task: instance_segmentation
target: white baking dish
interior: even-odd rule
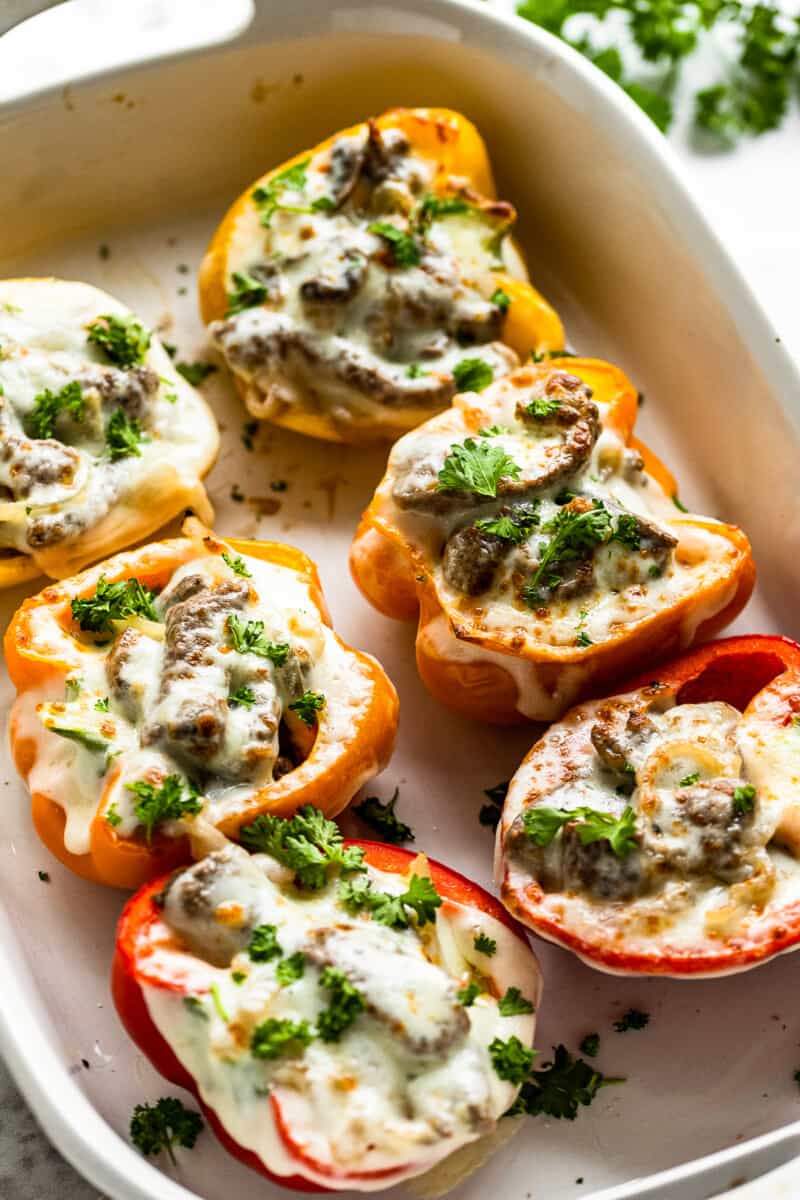
[[[646,394],[643,431],[678,472],[689,501],[743,525],[752,538],[761,573],[758,593],[737,628],[800,635],[795,598],[800,580],[800,492],[795,479],[800,437],[800,379],[749,291],[689,198],[661,136],[612,84],[548,35],[455,0],[410,0],[397,7],[359,2],[262,0],[250,29],[225,46],[80,82],[6,106],[2,115],[3,183],[0,192],[1,274],[52,273],[85,279],[118,294],[152,323],[175,318],[167,335],[188,359],[205,353],[194,300],[194,277],[204,242],[229,199],[267,166],[370,112],[398,103],[451,105],[475,119],[489,142],[502,193],[517,204],[533,277],[559,308],[577,348],[617,359]],[[799,1094],[791,1075],[800,1062],[795,1018],[797,961],[788,956],[745,976],[691,983],[619,980],[596,974],[559,949],[539,945],[546,982],[538,1045],[576,1044],[591,1029],[602,1033],[601,1069],[629,1077],[626,1086],[606,1089],[574,1124],[536,1118],[480,1173],[458,1190],[456,1199],[588,1196],[705,1197],[764,1172],[800,1152]],[[26,798],[3,751],[0,819],[0,979],[0,1047],[29,1102],[54,1143],[102,1191],[116,1200],[248,1200],[280,1193],[226,1156],[207,1133],[194,1152],[182,1154],[173,1184],[123,1141],[133,1103],[170,1091],[131,1046],[112,1012],[106,979],[121,896],[77,880],[48,858],[30,827]],[[486,884],[491,876],[491,835],[477,824],[482,789],[509,775],[532,734],[484,729],[445,714],[426,694],[413,670],[412,631],[382,619],[358,595],[345,569],[348,540],[382,470],[384,454],[317,444],[278,430],[265,434],[262,454],[247,454],[239,439],[243,413],[220,374],[206,388],[227,432],[210,485],[221,531],[287,539],[317,558],[337,625],[344,638],[377,654],[399,687],[404,712],[397,756],[376,791],[400,784],[402,813],[416,827],[418,844]],[[290,481],[276,514],[230,501],[230,485],[274,502],[270,479]],[[632,1004],[651,1013],[649,1029],[619,1037],[610,1022]],[[0,604],[4,623],[23,596],[22,589]],[[7,709],[11,690],[4,678],[0,702]]]

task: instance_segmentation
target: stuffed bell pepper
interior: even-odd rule
[[[59,579],[146,537],[189,506],[207,521],[213,515],[201,481],[216,457],[218,438],[216,423],[204,400],[177,371],[161,344],[124,305],[109,295],[84,283],[35,278],[0,281],[0,589],[43,575]]]
[[[666,656],[718,631],[739,612],[753,590],[754,568],[748,540],[738,528],[686,512],[677,506],[676,483],[667,470],[632,434],[638,404],[635,391],[621,370],[595,359],[533,363],[490,385],[491,371],[475,372],[475,391],[457,396],[451,409],[404,436],[391,450],[387,471],[360,525],[351,552],[351,569],[362,592],[379,610],[396,619],[418,619],[417,664],[425,685],[442,702],[481,721],[555,720],[573,702],[630,673],[638,663]]]
[[[5,638],[6,662],[19,694],[11,714],[10,731],[15,763],[31,789],[34,825],[51,852],[82,876],[119,887],[135,887],[158,872],[189,860],[191,839],[201,848],[237,833],[240,825],[262,812],[288,814],[304,803],[314,803],[328,815],[336,814],[392,754],[397,722],[397,694],[376,660],[344,645],[332,631],[314,564],[299,550],[275,543],[216,540],[193,518],[185,524],[186,536],[126,552],[26,600],[14,617]]]
[[[591,965],[607,971],[688,977],[728,973],[752,967],[800,943],[800,645],[785,638],[752,635],[713,642],[660,666],[616,695],[575,707],[534,745],[511,781],[498,834],[497,876],[507,908],[542,936],[568,947]]]
[[[204,260],[200,280],[201,313],[252,415],[316,437],[348,442],[393,438],[448,405],[477,350],[500,376],[532,352],[563,347],[563,332],[557,315],[529,283],[521,254],[509,236],[515,217],[513,206],[496,198],[486,149],[475,127],[461,115],[444,109],[396,109],[339,133],[268,173],[235,202],[217,231]]]
[[[164,1077],[194,1093],[225,1148],[269,1179],[295,1190],[375,1190],[438,1169],[437,1190],[453,1185],[490,1147],[499,1119],[509,1109],[530,1070],[535,1017],[541,990],[539,968],[522,931],[492,896],[448,868],[398,848],[371,842],[343,842],[336,826],[310,805],[289,820],[263,815],[241,832],[253,855],[233,843],[189,867],[146,884],[127,904],[119,924],[112,985],[117,1010],[131,1037]]]

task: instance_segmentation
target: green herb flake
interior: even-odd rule
[[[227,703],[229,707],[243,707],[249,709],[255,704],[256,698],[254,693],[250,687],[246,685],[240,685],[236,690],[229,694]]]
[[[622,1017],[613,1023],[614,1030],[619,1033],[623,1033],[632,1030],[640,1030],[645,1028],[649,1023],[650,1019],[649,1014],[637,1009],[631,1008],[624,1013]]]
[[[511,304],[511,298],[502,288],[497,287],[490,298],[490,302],[500,309],[503,313],[507,312]]]
[[[44,883],[50,883],[50,876],[48,872],[43,870],[38,870],[37,875],[40,881]]]
[[[498,1010],[501,1016],[507,1017],[532,1013],[536,1010],[534,1004],[522,994],[518,988],[512,986],[508,988],[505,994],[498,1002]]]
[[[361,803],[354,806],[353,810],[357,816],[379,834],[381,842],[397,845],[415,841],[415,836],[412,828],[400,820],[394,813],[400,790],[396,788],[391,798],[383,804],[378,797],[368,797]]]
[[[155,593],[135,577],[110,583],[101,574],[94,596],[87,598],[76,598],[71,601],[72,617],[83,631],[100,633],[112,630],[112,621],[120,621],[132,616],[139,616],[155,622],[159,619],[154,607]]]
[[[474,1001],[481,991],[480,985],[472,979],[467,985],[457,990],[456,995],[457,1000],[464,1007],[471,1007]]]
[[[84,403],[81,385],[75,380],[63,386],[56,394],[47,388],[36,395],[33,406],[26,422],[33,436],[40,439],[53,438],[56,421],[64,413],[74,422],[82,422],[84,418]]]
[[[323,694],[308,690],[297,700],[289,704],[289,710],[293,711],[302,722],[310,727],[317,723],[319,712],[325,707],[325,698]]]
[[[314,1038],[313,1032],[306,1019],[297,1022],[287,1019],[268,1018],[256,1026],[251,1037],[250,1048],[252,1054],[256,1059],[270,1060],[285,1056],[299,1057]]]
[[[498,1076],[503,1080],[513,1084],[522,1084],[529,1074],[536,1052],[522,1043],[518,1037],[513,1036],[505,1041],[498,1038],[493,1039],[488,1048],[492,1064]]]
[[[256,962],[266,962],[283,955],[283,951],[277,939],[277,926],[270,924],[261,924],[254,928],[247,948],[250,959]]]
[[[379,221],[371,223],[367,228],[368,232],[380,237],[386,242],[389,248],[393,266],[404,269],[418,266],[421,260],[420,248],[414,237],[408,233],[403,231],[390,222]]]
[[[273,642],[264,635],[264,622],[260,620],[245,620],[236,613],[231,613],[228,617],[225,626],[230,645],[239,653],[251,653],[271,661],[277,666],[284,666],[291,652],[290,644]]]
[[[504,478],[517,479],[522,470],[506,453],[503,447],[484,440],[477,442],[469,437],[463,444],[452,445],[438,474],[437,490],[471,492],[481,496],[496,497],[499,482]]]
[[[146,1157],[154,1156],[165,1150],[172,1162],[176,1164],[174,1149],[176,1145],[188,1149],[193,1148],[204,1126],[202,1118],[198,1112],[186,1108],[178,1098],[160,1098],[154,1105],[148,1103],[136,1105],[130,1122],[130,1137],[134,1146]]]
[[[179,361],[175,365],[177,371],[189,384],[196,387],[201,385],[210,375],[219,369],[215,364],[204,361],[196,361],[191,363]]]
[[[320,974],[319,985],[330,993],[328,1005],[319,1015],[317,1022],[317,1028],[321,1039],[326,1042],[338,1042],[343,1034],[354,1022],[359,1014],[365,1010],[366,1002],[361,992],[353,986],[342,971],[336,968],[328,966]]]
[[[311,891],[319,890],[327,883],[329,869],[334,868],[345,874],[364,871],[362,847],[344,845],[342,834],[334,822],[328,820],[321,811],[310,805],[303,805],[291,820],[264,813],[240,830],[241,842],[253,852],[267,853],[283,865],[294,871],[297,885]]]
[[[683,777],[679,782],[679,787],[690,787],[699,782],[700,776],[699,772],[694,772]]]
[[[107,808],[105,814],[105,821],[113,828],[115,828],[121,824],[122,818],[117,809],[117,802],[113,801]]]
[[[459,393],[472,392],[481,392],[493,382],[494,372],[490,364],[479,358],[467,358],[458,362],[453,369],[453,377],[456,388]]]
[[[109,360],[119,367],[126,368],[143,362],[151,341],[151,335],[132,314],[122,317],[115,314],[104,314],[87,326],[87,335],[89,342],[99,347]]]
[[[106,425],[105,437],[109,456],[112,462],[131,456],[141,457],[141,445],[148,440],[138,419],[128,417],[122,408],[118,408],[113,412]]]
[[[481,932],[474,937],[473,944],[475,950],[489,957],[493,956],[496,952],[497,948],[497,944],[496,940]]]
[[[607,1077],[582,1059],[573,1057],[564,1045],[555,1046],[553,1062],[545,1064],[540,1070],[532,1071],[523,1084],[518,1098],[506,1115],[544,1115],[559,1119],[575,1120],[579,1105],[589,1106],[602,1087],[623,1083],[624,1079]]]
[[[539,509],[540,501],[534,501],[520,504],[506,513],[493,517],[476,519],[475,528],[516,545],[520,544],[527,540],[531,533],[540,523]]]
[[[541,805],[527,808],[523,815],[523,825],[526,835],[538,846],[547,848],[566,824],[573,824],[581,845],[589,844],[606,839],[616,857],[625,857],[636,848],[635,815],[632,806],[627,806],[620,817],[583,806],[571,810],[559,809]]]
[[[756,796],[756,788],[750,784],[737,786],[734,790],[733,795],[733,810],[736,815],[745,815],[753,810]]]
[[[268,289],[260,280],[253,275],[245,271],[234,271],[231,276],[232,290],[228,291],[226,317],[230,317],[244,310],[264,304],[268,295]]]
[[[96,700],[93,707],[95,711],[107,713],[109,712],[109,697],[104,697]]]
[[[258,420],[251,420],[244,423],[242,427],[241,442],[247,450],[252,452],[254,449],[254,440],[258,432],[259,424]]]
[[[584,1036],[580,1044],[579,1048],[581,1052],[589,1057],[596,1057],[599,1051],[600,1041],[600,1037],[597,1032],[593,1032]]]
[[[304,976],[306,958],[303,952],[298,951],[280,961],[275,968],[276,979],[282,987],[288,986]]]
[[[139,780],[125,785],[127,790],[133,793],[137,798],[134,810],[138,823],[144,827],[146,840],[149,845],[156,827],[165,821],[176,820],[199,813],[202,808],[202,799],[191,784],[186,785],[179,775],[168,775],[159,787],[145,780]]]
[[[221,557],[228,567],[236,574],[245,578],[251,578],[252,574],[248,569],[242,556],[234,556],[223,550]]]

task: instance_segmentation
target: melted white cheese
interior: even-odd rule
[[[303,977],[282,988],[274,975],[277,958],[265,963],[253,962],[245,949],[208,971],[218,1002],[207,993],[189,1007],[180,995],[149,985],[144,988],[148,1010],[156,1026],[196,1081],[204,1102],[213,1108],[227,1132],[240,1144],[255,1152],[272,1172],[282,1175],[299,1173],[326,1186],[372,1190],[424,1171],[453,1151],[485,1134],[512,1102],[517,1089],[497,1077],[487,1049],[494,1037],[532,1043],[535,1013],[501,1017],[496,999],[514,986],[537,1007],[541,985],[536,959],[504,925],[479,911],[446,901],[438,910],[435,925],[397,930],[348,913],[337,902],[336,881],[317,893],[298,895],[269,858],[232,849],[228,866],[209,884],[207,908],[229,924],[232,911],[241,912],[249,925],[274,924],[282,955],[306,953]],[[313,1029],[329,998],[320,981],[321,965],[335,965],[362,993],[368,1007],[335,1043],[315,1038],[304,1051],[268,1060],[254,1058],[249,1047],[254,1028],[267,1018],[306,1020]],[[336,1179],[291,1156],[278,1134],[271,1106],[265,1099],[273,1090],[296,1141],[315,1159],[343,1173],[397,1170],[390,1178]],[[407,889],[409,878],[368,868],[373,889],[398,895]],[[182,913],[178,933],[189,934],[198,953],[209,929]],[[474,976],[486,982],[471,1007],[461,1008],[455,992]],[[491,957],[477,953],[472,943],[479,932],[497,941],[497,953]],[[156,949],[156,969],[168,972],[172,951]],[[171,898],[164,913],[172,921],[179,901]],[[238,985],[233,978],[237,971],[247,977]]]
[[[191,676],[161,696],[161,680],[165,650],[162,624],[139,623],[149,631],[134,643],[122,675],[132,684],[133,707],[114,698],[109,686],[107,662],[115,643],[98,646],[75,642],[75,668],[69,677],[81,686],[76,698],[65,699],[59,682],[22,693],[14,711],[20,735],[35,740],[38,752],[28,780],[30,790],[50,796],[66,813],[65,846],[73,854],[88,853],[94,814],[113,810],[118,835],[133,836],[139,824],[135,813],[136,796],[125,785],[142,779],[151,769],[161,776],[186,775],[188,766],[157,744],[145,745],[140,740],[145,729],[170,720],[185,697],[201,691],[217,699],[226,717],[226,738],[220,758],[212,760],[203,791],[204,817],[213,824],[241,809],[258,788],[270,784],[277,754],[277,725],[285,708],[295,696],[286,692],[281,673],[263,658],[236,652],[227,643],[223,614],[217,618],[217,644],[210,649],[211,664],[193,670]],[[320,617],[306,584],[288,567],[246,556],[251,597],[242,619],[264,621],[266,637],[291,646],[303,668],[303,688],[325,696],[326,739],[314,748],[322,771],[352,732],[352,721],[370,693],[370,678]],[[253,770],[238,779],[234,770],[253,745],[247,707],[226,709],[227,697],[254,668],[266,669],[271,677],[258,686],[271,690],[274,700],[276,735]],[[190,559],[174,572],[169,587],[187,576],[201,574],[211,580],[238,579],[218,555]],[[53,728],[80,729],[105,739],[106,750],[98,750],[52,732]],[[184,833],[190,821],[164,822],[164,833]],[[108,700],[108,712],[94,708]],[[365,780],[356,779],[354,790]]]
[[[34,479],[26,495],[13,499],[18,482],[18,461],[0,457],[0,494],[5,490],[9,498],[0,501],[0,545],[35,557],[46,570],[49,559],[58,557],[61,545],[91,534],[115,510],[142,509],[129,519],[139,537],[168,519],[175,511],[169,508],[170,493],[178,494],[177,507],[186,503],[186,492],[196,492],[199,506],[208,508],[199,481],[216,455],[218,436],[212,415],[199,395],[179,374],[155,336],[141,363],[159,376],[156,391],[146,393],[139,417],[146,440],[140,441],[138,454],[111,461],[103,429],[112,408],[105,404],[96,380],[113,379],[119,389],[128,385],[130,369],[117,367],[87,337],[87,326],[106,313],[129,317],[129,310],[113,297],[89,285],[53,279],[24,279],[0,282],[0,432],[26,443],[20,450],[22,462],[59,452],[53,441],[64,446],[73,466],[62,479]],[[82,382],[83,415],[80,421],[57,419],[50,443],[28,437],[37,397],[48,391],[56,394],[73,381]],[[60,532],[42,543],[37,524],[55,517]],[[145,496],[157,501],[160,510],[152,514],[148,524]],[[118,533],[113,546],[103,545],[104,552],[118,548],[122,540]]]

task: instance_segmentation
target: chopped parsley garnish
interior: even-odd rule
[[[420,364],[416,362],[412,362],[406,369],[405,376],[411,379],[416,379],[426,376],[430,373],[422,368]]]
[[[255,1058],[270,1060],[286,1055],[299,1056],[312,1041],[314,1034],[306,1019],[296,1022],[289,1019],[268,1018],[256,1026],[251,1037],[250,1046],[251,1053]]]
[[[43,870],[38,870],[37,875],[40,881],[46,883],[50,883],[50,876],[48,872]]]
[[[289,709],[294,712],[303,723],[310,727],[314,725],[318,719],[317,714],[324,708],[325,698],[323,694],[308,690],[297,700],[289,704]]]
[[[288,643],[275,643],[264,636],[264,622],[260,620],[245,620],[235,613],[231,613],[227,619],[225,628],[229,638],[229,643],[238,653],[251,653],[271,661],[277,666],[282,666],[289,656],[291,648]]]
[[[105,433],[106,444],[112,462],[131,456],[141,457],[140,445],[147,440],[140,422],[137,418],[129,418],[121,407],[113,412],[107,423]]]
[[[694,772],[683,777],[679,782],[679,787],[690,787],[699,782],[700,776],[699,772]]]
[[[389,246],[393,265],[400,268],[408,268],[418,266],[421,259],[420,247],[414,237],[391,223],[380,221],[368,225],[368,232],[381,237]]]
[[[241,490],[237,482],[231,486],[230,495],[231,500],[237,503],[243,503],[245,500],[245,495]]]
[[[494,437],[510,433],[511,431],[508,427],[500,424],[494,424],[491,426],[479,428],[478,435],[481,437]]]
[[[750,784],[737,786],[734,790],[733,795],[733,810],[736,815],[743,815],[753,810],[756,793],[756,788]]]
[[[121,824],[122,818],[117,809],[117,802],[113,801],[108,807],[105,814],[105,821],[113,828]]]
[[[222,1021],[227,1024],[230,1019],[229,1015],[223,1004],[218,982],[214,982],[210,988],[210,993],[213,1005],[215,1010]]]
[[[613,1023],[613,1027],[616,1032],[621,1033],[631,1030],[640,1030],[644,1028],[648,1025],[650,1019],[649,1014],[633,1008],[626,1011],[621,1018]]]
[[[400,820],[394,813],[400,790],[396,788],[392,797],[385,804],[377,797],[368,797],[360,804],[353,806],[353,810],[362,821],[379,833],[382,841],[397,845],[414,841],[415,837],[412,828]]]
[[[228,699],[228,703],[229,707],[243,707],[248,709],[252,707],[255,702],[256,698],[254,693],[250,687],[246,685],[240,685],[235,691],[229,694]]]
[[[84,402],[80,382],[74,381],[67,384],[56,393],[46,389],[36,395],[34,399],[34,405],[27,419],[27,423],[36,438],[44,439],[53,437],[56,420],[62,413],[66,413],[73,421],[82,422],[84,415]]]
[[[529,415],[536,419],[545,419],[555,414],[561,407],[561,400],[557,397],[542,396],[544,397],[534,397],[525,407],[525,412]]]
[[[458,362],[453,369],[453,379],[458,392],[481,392],[493,382],[494,372],[490,364],[479,358],[467,358]]]
[[[49,731],[69,740],[74,741],[93,753],[107,752],[110,741],[97,731],[80,728],[51,725],[47,727]]]
[[[208,376],[219,369],[215,364],[204,361],[196,361],[192,363],[179,361],[175,364],[177,372],[193,386],[200,386]]]
[[[575,1120],[579,1105],[590,1105],[601,1087],[624,1082],[621,1078],[608,1078],[580,1058],[574,1059],[564,1045],[554,1047],[554,1059],[539,1070],[533,1071],[523,1083],[519,1096],[506,1115],[545,1115],[560,1119]]]
[[[637,520],[629,514],[622,514],[614,521],[602,501],[594,499],[591,508],[585,511],[579,511],[566,507],[561,508],[542,529],[552,535],[544,548],[536,570],[523,591],[527,603],[534,605],[543,600],[542,587],[552,590],[562,580],[553,570],[558,564],[579,560],[591,554],[595,548],[612,540],[617,540],[628,546],[632,546],[631,523]],[[639,548],[638,539],[635,548]]]
[[[298,951],[280,961],[275,968],[276,977],[281,986],[287,986],[303,977],[305,969],[305,956],[303,952]]]
[[[160,1098],[154,1105],[147,1103],[135,1106],[130,1124],[130,1137],[133,1144],[144,1156],[155,1156],[165,1149],[172,1162],[176,1163],[173,1147],[177,1145],[189,1149],[193,1148],[204,1126],[202,1118],[198,1112],[186,1108],[179,1099],[172,1097]]]
[[[237,985],[242,985],[248,977],[247,972],[240,970],[233,970],[231,973],[231,980]]]
[[[475,980],[471,980],[467,985],[457,990],[456,997],[459,1003],[465,1007],[469,1007],[473,1005],[475,999],[481,991],[481,987]]]
[[[414,215],[415,223],[421,232],[426,231],[434,220],[444,217],[464,214],[470,212],[471,208],[468,202],[458,196],[438,196],[428,193],[418,206]]]
[[[221,556],[223,560],[234,573],[242,577],[251,578],[252,574],[248,569],[242,556],[232,556],[227,552],[223,551]]]
[[[72,599],[71,606],[73,619],[77,621],[81,630],[98,633],[111,630],[113,621],[122,620],[131,616],[139,616],[155,622],[159,619],[154,607],[155,592],[135,578],[108,583],[101,574],[93,597]]]
[[[106,314],[101,316],[87,327],[88,340],[99,347],[110,361],[123,368],[143,362],[151,340],[151,334],[131,315],[121,317],[115,314]]]
[[[511,298],[502,288],[497,287],[490,298],[490,302],[499,308],[503,313],[507,312],[511,304]]]
[[[321,811],[310,805],[304,805],[290,820],[264,813],[240,830],[241,841],[250,850],[269,854],[283,865],[294,871],[297,884],[309,890],[318,890],[326,885],[329,867],[339,868],[343,874],[363,871],[363,849],[355,846],[345,847],[341,833],[335,823],[325,818]]]
[[[631,549],[637,551],[641,549],[641,538],[639,522],[633,514],[623,513],[618,516],[611,540],[617,541]]]
[[[202,800],[194,787],[183,780],[177,775],[168,775],[159,787],[147,781],[139,780],[124,786],[138,798],[134,808],[136,819],[144,828],[147,842],[151,842],[153,833],[157,825],[169,820],[177,820],[189,815],[195,815],[202,810]]]
[[[503,806],[508,791],[509,781],[505,780],[484,791],[489,803],[482,806],[479,813],[479,824],[495,830],[501,818]]]
[[[676,493],[671,498],[674,505],[680,511],[684,513],[688,513],[688,509],[680,500]]]
[[[109,698],[107,697],[96,699],[93,707],[96,711],[109,713]]]
[[[277,926],[270,924],[261,924],[254,928],[247,948],[250,959],[256,962],[266,962],[282,955],[283,951],[277,939]]]
[[[307,170],[310,159],[304,159],[272,177],[268,183],[253,188],[252,197],[259,211],[261,224],[266,227],[270,226],[272,217],[276,211],[310,212],[310,208],[306,206],[289,205],[283,202],[283,193],[287,190],[301,193],[306,186]],[[318,203],[317,208],[325,207]]]
[[[522,1084],[526,1079],[530,1071],[536,1051],[524,1045],[518,1037],[513,1036],[505,1041],[498,1038],[493,1039],[488,1048],[493,1067],[500,1078],[513,1084]]]
[[[359,1014],[365,1010],[366,1002],[361,992],[353,986],[342,971],[336,968],[328,966],[323,969],[319,980],[320,986],[329,991],[330,996],[327,1008],[320,1013],[316,1023],[320,1038],[326,1042],[338,1042],[341,1036],[353,1023]]]
[[[580,1044],[579,1048],[582,1053],[590,1057],[596,1057],[599,1051],[600,1039],[598,1032],[593,1032],[584,1036]]]
[[[607,840],[616,857],[625,857],[636,848],[635,815],[633,808],[628,804],[619,819],[608,813],[599,811],[583,806],[568,810],[538,805],[526,809],[523,815],[523,825],[527,836],[537,845],[543,847],[549,846],[565,824],[574,823],[576,833],[582,845]]]
[[[226,317],[230,317],[246,309],[263,304],[267,298],[268,288],[257,278],[246,271],[237,271],[232,273],[231,277],[233,288],[227,295],[227,304]]]
[[[477,519],[474,524],[476,528],[514,544],[520,544],[529,538],[531,532],[539,523],[539,500],[533,502],[521,504],[504,515]]]
[[[490,957],[496,953],[497,947],[496,940],[481,932],[474,937],[473,944],[476,951]]]
[[[586,648],[594,644],[592,640],[585,630],[580,630],[576,636],[575,642],[578,647],[582,648]]]
[[[500,480],[504,478],[515,479],[520,476],[520,468],[506,453],[503,447],[484,440],[477,442],[472,438],[467,438],[464,443],[453,445],[438,474],[437,490],[472,492],[482,496],[495,497]]]
[[[518,988],[512,986],[508,988],[504,996],[499,999],[498,1008],[500,1015],[506,1017],[531,1013],[535,1011],[535,1006],[530,1000],[523,996]]]
[[[408,908],[416,915],[416,925],[420,927],[435,920],[436,911],[442,901],[431,880],[426,877],[414,875],[410,878],[407,891],[399,895],[375,891],[367,878],[363,877],[342,881],[339,886],[338,898],[348,912],[355,913],[362,911],[369,912],[372,918],[379,923],[396,928],[407,928],[410,922]]]

